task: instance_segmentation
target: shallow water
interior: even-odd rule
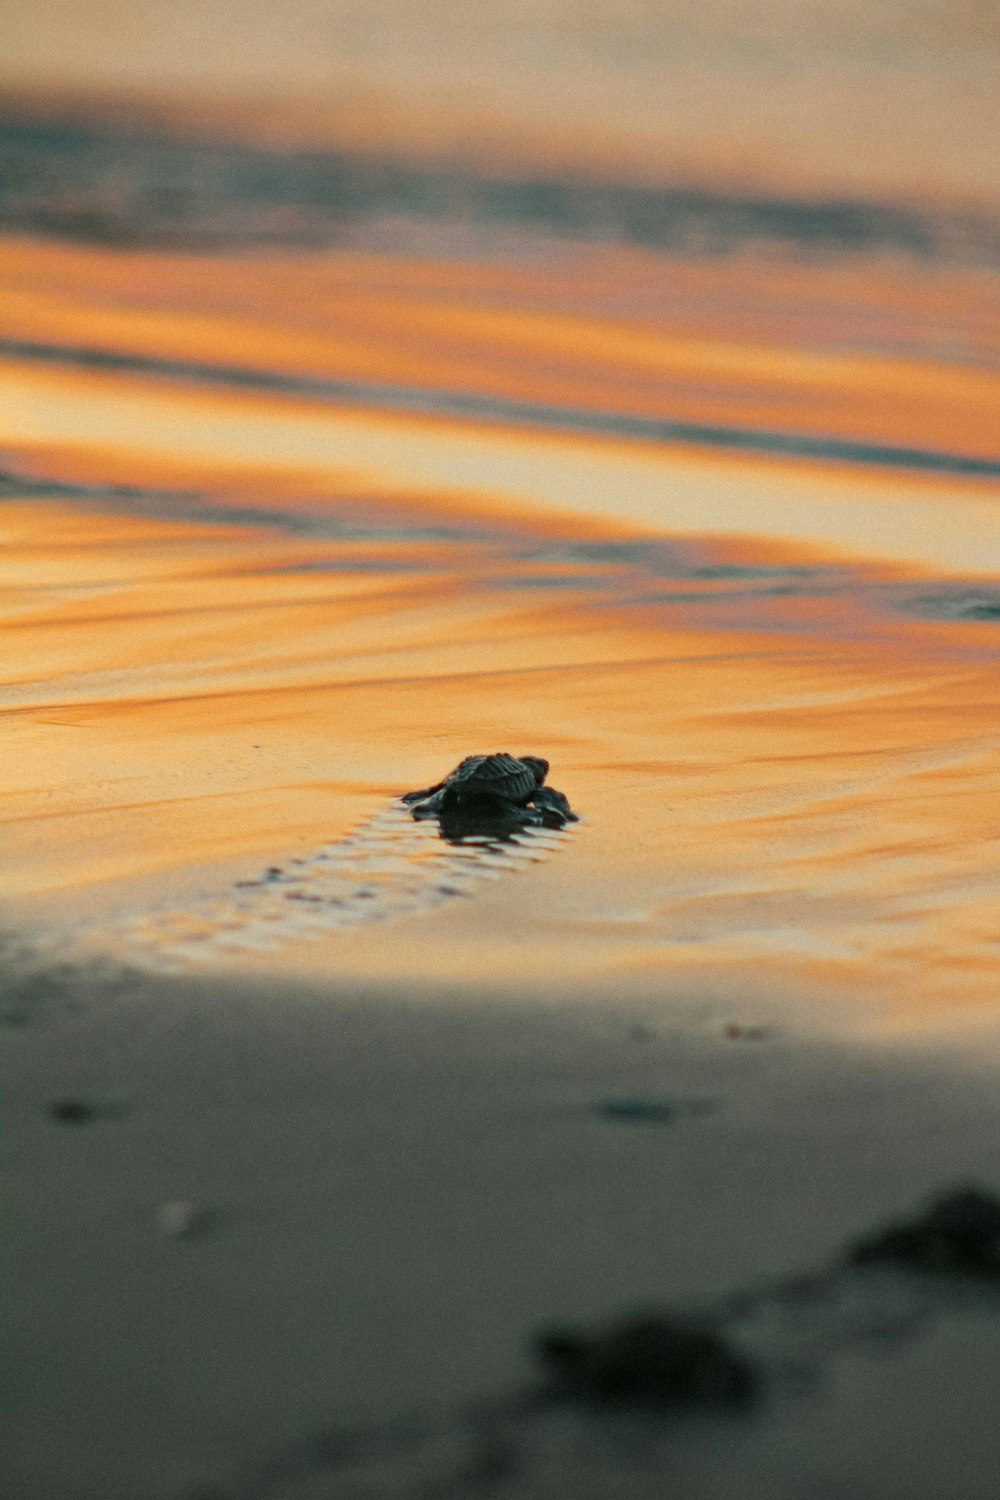
[[[491,988],[567,984],[674,1004],[693,996],[758,1016],[798,1014],[826,1025],[915,1025],[994,1007],[1000,948],[996,929],[1000,563],[997,511],[1000,324],[985,273],[944,266],[688,261],[562,244],[509,260],[263,252],[236,257],[95,249],[8,240],[3,257],[3,618],[9,645],[2,702],[6,924],[140,963],[183,948],[185,961],[402,981],[476,980]],[[435,781],[467,752],[542,753],[584,821],[544,862],[476,855],[473,899],[432,900],[441,854],[386,809],[401,790]],[[333,850],[357,890],[374,874],[380,894],[363,919],[233,895],[269,867],[317,871]]]

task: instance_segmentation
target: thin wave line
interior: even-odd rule
[[[347,381],[248,368],[153,358],[83,346],[61,345],[0,338],[0,355],[32,362],[82,365],[89,368],[145,374],[192,383],[311,397],[340,404],[416,414],[460,417],[532,427],[760,454],[817,459],[840,463],[992,479],[1000,478],[1000,460],[934,449],[866,442],[779,431],[697,423],[602,410],[557,406],[464,392]]]
[[[124,698],[93,697],[52,701],[41,700],[18,703],[0,703],[0,715],[12,717],[28,713],[74,712],[93,707],[107,714],[122,710],[219,699],[334,692],[422,684],[452,683],[524,676],[528,677],[681,663],[791,659],[806,659],[815,654],[813,649],[796,648],[706,653],[684,653],[666,656],[636,657],[488,669],[344,679],[337,681],[297,681],[213,689],[172,694],[141,695],[132,689]]]

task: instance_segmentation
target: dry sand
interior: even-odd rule
[[[1000,1184],[995,1070],[980,1062],[777,1033],[738,1035],[678,996],[625,1006],[559,995],[496,998],[482,992],[392,993],[320,982],[302,987],[166,978],[64,995],[4,1031],[2,1055],[8,1275],[15,1334],[4,1399],[3,1493],[21,1500],[103,1500],[414,1495],[776,1497],[984,1500],[995,1493],[1000,1446],[995,1406],[1000,1299],[975,1286],[895,1272],[782,1309],[765,1285],[828,1263],[855,1235],[961,1179]],[[730,1291],[757,1288],[741,1338],[767,1366],[764,1401],[746,1415],[679,1420],[668,1415],[517,1411],[518,1398],[537,1384],[531,1335],[552,1321],[591,1322],[643,1307],[702,1307]],[[660,1100],[687,1106],[667,1122],[628,1120],[601,1111],[607,1100]],[[92,1104],[93,1119],[54,1119],[56,1101]],[[370,1433],[341,1463],[336,1431]]]

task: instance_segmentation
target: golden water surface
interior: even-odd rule
[[[568,982],[613,993],[820,1003],[826,1016],[914,1019],[994,1006],[1000,965],[1000,729],[1000,537],[997,479],[853,461],[852,443],[997,460],[1000,313],[978,273],[716,263],[677,265],[632,253],[590,250],[507,265],[350,255],[220,258],[85,249],[8,240],[2,251],[0,427],[9,479],[0,518],[3,629],[1,900],[16,921],[101,923],[120,907],[187,899],[338,838],[400,791],[432,782],[474,750],[544,753],[584,824],[557,857],[434,914],[276,948],[261,963],[341,977],[475,978],[490,986]],[[630,415],[831,440],[831,460],[783,459],[617,434],[613,418]],[[509,402],[604,414],[600,433],[516,420]],[[473,414],[433,409],[435,392],[481,396]],[[424,392],[425,409],[399,411],[385,391]],[[292,379],[240,385],[234,370]],[[343,399],[320,381],[354,383]]]

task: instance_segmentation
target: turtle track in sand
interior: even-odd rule
[[[171,972],[251,951],[270,950],[340,931],[430,912],[453,900],[470,895],[480,881],[494,879],[544,859],[572,836],[568,829],[526,826],[503,834],[473,834],[454,844],[443,839],[437,820],[415,821],[406,806],[396,801],[356,826],[343,838],[186,904],[124,909],[105,920],[22,933],[2,946],[4,966],[14,983],[37,988],[43,973],[59,972],[63,989],[71,987],[74,971],[81,976],[109,963],[145,972]]]
[[[396,802],[355,827],[345,838],[238,883],[185,909],[155,911],[125,918],[114,926],[123,948],[162,968],[237,951],[270,949],[337,931],[429,912],[456,898],[469,895],[478,882],[521,869],[545,858],[571,836],[566,830],[526,827],[501,838],[487,834],[470,836],[457,845],[443,841],[436,821],[415,822],[406,806]]]

